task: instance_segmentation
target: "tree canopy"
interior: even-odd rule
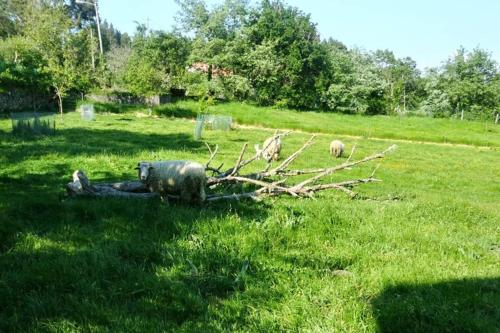
[[[104,55],[99,55],[96,15],[92,5],[78,3],[74,0],[11,0],[0,3],[0,90],[31,89],[52,93],[60,100],[68,94],[111,89],[124,90],[140,96],[149,96],[184,91],[187,95],[227,100],[245,100],[259,104],[307,110],[316,109],[325,111],[366,114],[414,114],[438,117],[490,118],[500,110],[500,73],[498,65],[487,51],[479,48],[469,51],[461,47],[441,66],[421,72],[411,57],[398,58],[391,50],[364,51],[348,47],[336,38],[322,39],[310,15],[280,0],[263,0],[253,7],[248,0],[224,0],[210,7],[204,0],[178,0],[177,26],[170,32],[149,30],[147,26],[139,23],[134,37],[121,32],[105,19],[100,24]]]

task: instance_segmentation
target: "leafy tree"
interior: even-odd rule
[[[83,30],[75,31],[73,23],[69,17],[67,11],[67,7],[58,4],[54,5],[43,5],[32,10],[26,24],[25,31],[27,38],[35,47],[42,56],[44,61],[41,71],[46,74],[49,79],[50,86],[53,88],[58,101],[59,109],[62,117],[63,111],[62,101],[69,91],[73,89],[81,91],[87,90],[91,83],[90,73],[92,68],[88,58],[89,42],[87,35]]]
[[[327,45],[330,50],[331,74],[331,84],[325,91],[322,98],[326,108],[333,111],[350,113],[371,114],[383,113],[385,107],[384,94],[386,87],[386,83],[380,74],[371,56],[355,49],[350,51],[346,48],[334,43],[326,42]]]
[[[176,0],[177,4],[181,7],[181,11],[178,13],[177,20],[180,30],[186,33],[194,35],[192,46],[192,51],[189,58],[189,62],[203,62],[209,64],[209,69],[207,75],[207,80],[211,80],[211,70],[213,66],[222,67],[228,67],[234,69],[233,65],[234,61],[242,53],[235,55],[234,53],[235,41],[239,34],[247,19],[249,10],[247,0],[226,0],[221,4],[216,6],[211,10],[208,9],[206,3],[201,0]]]
[[[385,112],[390,114],[401,111],[406,112],[408,107],[415,108],[420,101],[420,97],[422,94],[422,88],[420,80],[420,73],[414,60],[408,57],[401,59],[396,58],[392,52],[388,50],[378,50],[372,54],[374,62],[378,68],[380,75],[386,83],[386,90],[384,94],[385,104]]]
[[[139,26],[138,32],[135,37],[132,46],[132,51],[127,63],[124,77],[124,81],[127,87],[133,92],[142,96],[150,96],[167,92],[173,87],[180,87],[185,70],[187,58],[190,52],[190,45],[187,39],[174,33],[154,32],[147,35],[142,26]]]
[[[43,64],[42,55],[37,50],[32,42],[21,36],[16,36],[4,40],[0,40],[0,89],[6,90],[19,89],[44,90],[47,86],[47,76],[40,70]]]
[[[252,12],[242,34],[242,44],[247,46],[249,56],[245,58],[247,62],[242,65],[242,70],[249,78],[256,91],[257,99],[266,104],[270,104],[280,101],[290,107],[301,108],[316,108],[320,105],[321,93],[326,87],[325,73],[328,73],[328,51],[320,42],[319,35],[314,24],[310,21],[310,17],[297,9],[286,5],[280,1],[270,1],[264,0],[258,9]],[[268,75],[273,71],[273,79],[261,75]],[[256,70],[256,61],[260,65]]]
[[[124,77],[127,70],[127,65],[129,61],[132,51],[131,46],[122,46],[120,47],[114,47],[109,50],[106,54],[106,59],[107,77],[105,78],[105,82],[101,82],[101,86],[109,86],[120,87],[125,85]]]
[[[456,114],[462,117],[465,111],[469,114],[469,117],[483,117],[498,106],[498,91],[496,82],[498,75],[498,68],[496,63],[486,51],[479,49],[475,49],[471,52],[467,52],[464,48],[459,48],[454,57],[451,57],[443,67],[441,78],[443,88],[448,95],[450,103]]]
[[[24,25],[27,8],[27,2],[22,0],[5,0],[0,2],[0,38],[14,36],[21,33]]]

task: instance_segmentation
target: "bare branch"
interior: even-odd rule
[[[210,157],[208,161],[207,161],[205,165],[208,170],[210,164],[215,157],[216,153],[217,154],[219,147],[218,145],[215,146],[215,150],[213,152],[207,142],[205,142],[205,144],[207,147],[210,153]]]
[[[238,158],[237,162],[235,166],[229,175],[230,177],[234,175],[238,172],[241,167],[240,166],[245,152],[248,145],[248,143],[245,143]]]
[[[242,162],[241,165],[240,169],[258,159],[260,155],[256,153],[253,157],[249,159]],[[291,133],[291,131],[287,131],[283,133],[279,134],[275,134],[277,133],[277,129],[274,136],[272,137],[275,138],[286,136],[290,133]],[[262,150],[266,150],[272,144],[274,140],[271,140],[266,146],[262,148]]]
[[[316,135],[312,135],[311,137],[301,148],[291,155],[277,167],[269,172],[269,176],[271,176],[288,167],[303,151],[311,145]]]
[[[351,152],[346,162],[350,162],[351,159],[355,151],[357,144],[358,143],[355,143],[352,148]]]
[[[395,149],[395,144],[381,153],[377,153],[357,161],[351,162],[345,162],[335,167],[329,168],[315,176],[304,181],[296,185],[295,188],[298,189],[303,187],[308,184],[313,183],[318,180],[337,171],[353,166],[373,160],[383,158],[387,152],[389,152]]]

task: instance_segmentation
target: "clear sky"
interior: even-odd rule
[[[288,4],[294,6],[311,15],[312,21],[316,23],[322,38],[332,37],[351,47],[355,46],[365,50],[390,49],[399,57],[409,56],[416,60],[420,68],[437,66],[451,55],[461,45],[470,50],[478,46],[491,52],[495,61],[500,62],[500,0],[337,0],[286,0]],[[156,30],[170,30],[175,23],[174,17],[179,8],[173,0],[99,0],[101,16],[120,30],[132,34],[135,30],[135,21],[149,24],[150,28]],[[215,0],[208,0],[209,4],[219,3]]]

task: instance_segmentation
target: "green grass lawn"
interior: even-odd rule
[[[358,187],[359,196],[353,200],[338,192],[321,192],[315,200],[280,197],[259,202],[225,202],[195,207],[179,204],[163,205],[159,200],[89,199],[67,199],[63,190],[75,169],[83,169],[92,181],[136,178],[135,165],[139,160],[186,159],[204,162],[210,157],[203,143],[192,139],[194,123],[187,119],[138,117],[131,111],[118,114],[98,114],[95,122],[82,122],[77,113],[65,114],[63,124],[59,120],[57,135],[31,140],[11,136],[10,120],[0,119],[0,332],[72,332],[76,331],[115,332],[265,332],[280,331],[315,332],[498,332],[500,328],[500,142],[498,127],[478,123],[414,118],[361,117],[278,111],[235,104],[216,105],[214,112],[230,114],[242,123],[325,132],[294,164],[297,168],[327,166],[340,162],[328,156],[328,144],[332,137],[343,139],[348,151],[357,142],[356,159],[386,148],[392,143],[365,138],[369,136],[443,142],[452,142],[496,147],[489,148],[398,143],[398,149],[384,160],[376,175],[384,182]],[[238,129],[230,132],[204,131],[204,139],[212,145],[219,144],[220,150],[215,163],[233,164],[244,142],[261,143],[273,130]],[[284,140],[283,154],[293,153],[310,136],[306,133],[293,133]],[[330,177],[338,180],[370,175],[377,162]],[[181,102],[177,116],[193,113],[194,102]]]
[[[305,112],[258,107],[246,104],[234,103],[221,103],[211,107],[209,113],[231,115],[235,121],[241,124],[261,126],[271,128],[285,128],[311,132],[325,133],[339,135],[361,136],[367,138],[395,139],[474,145],[500,148],[500,126],[491,122],[481,122],[463,121],[452,119],[438,119],[414,117],[374,116],[347,115],[335,113]],[[159,107],[166,113],[179,116],[191,117],[199,108],[198,103],[191,101],[181,101],[172,106]]]

